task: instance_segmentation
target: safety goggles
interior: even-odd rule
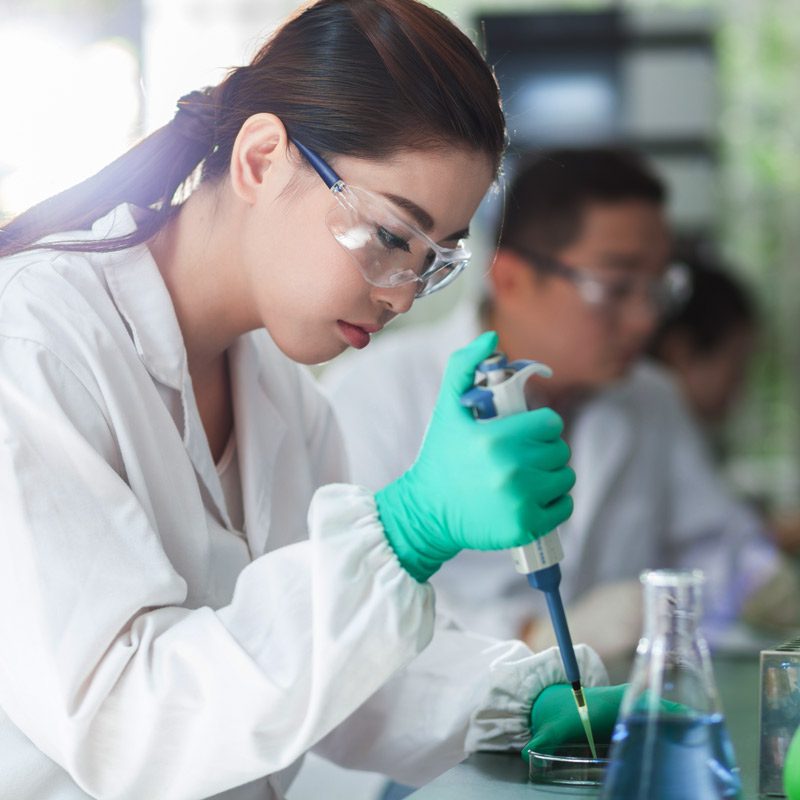
[[[594,272],[567,264],[551,256],[515,246],[509,246],[540,272],[560,276],[575,285],[584,301],[588,304],[612,313],[617,313],[637,299],[646,301],[659,315],[675,310],[687,300],[691,291],[691,277],[686,266],[680,263],[674,263],[657,279],[635,275],[618,278],[602,277]]]
[[[389,288],[416,283],[415,297],[424,297],[447,286],[463,271],[472,256],[462,239],[454,249],[441,247],[416,226],[405,220],[398,209],[386,199],[369,191],[346,184],[323,159],[296,139],[290,139],[331,191],[336,202],[326,217],[327,226],[336,240],[352,257],[364,278],[374,286]]]

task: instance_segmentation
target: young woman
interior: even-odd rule
[[[488,333],[454,356],[419,460],[403,477],[376,494],[343,482],[342,449],[331,413],[297,363],[315,363],[368,343],[370,335],[422,296],[454,279],[469,258],[463,240],[478,202],[495,176],[504,142],[504,124],[492,75],[474,47],[446,18],[413,0],[322,0],[285,23],[248,66],[233,70],[220,86],[182,99],[175,119],[91,179],[19,216],[0,233],[0,492],[4,513],[0,583],[0,795],[17,799],[280,798],[310,747],[346,765],[381,770],[404,782],[423,782],[477,747],[518,748],[530,737],[532,703],[544,686],[564,679],[555,653],[533,656],[519,643],[496,644],[444,628],[419,659],[434,633],[434,597],[426,578],[462,548],[493,549],[515,546],[551,529],[570,514],[571,471],[558,417],[546,409],[479,426],[457,402],[496,340]],[[604,673],[595,655],[580,651],[585,682],[598,682]],[[538,722],[547,731],[553,703]]]

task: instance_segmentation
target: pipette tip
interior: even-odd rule
[[[589,745],[593,758],[597,760],[597,755],[587,706],[582,687],[579,681],[572,682],[572,687],[578,711]]]

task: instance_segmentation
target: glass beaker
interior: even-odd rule
[[[641,574],[645,598],[645,631],[639,643],[628,689],[623,699],[613,737],[609,764],[601,797],[605,800],[717,800],[723,798],[741,798],[741,783],[717,693],[707,644],[699,629],[703,575],[701,571],[652,570]]]

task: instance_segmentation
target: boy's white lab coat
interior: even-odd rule
[[[389,680],[425,648],[434,632],[434,591],[405,574],[384,538],[371,493],[350,485],[326,485],[342,476],[340,438],[327,406],[306,374],[280,354],[263,330],[240,338],[230,353],[246,534],[233,531],[192,392],[182,340],[170,297],[148,250],[142,246],[117,253],[91,255],[35,251],[0,261],[0,497],[3,518],[0,568],[0,797],[18,800],[73,800],[90,797],[136,800],[220,797],[241,800],[281,798],[305,751],[313,747],[347,765],[388,772],[399,779],[425,781],[477,746],[504,748],[524,744],[531,697],[562,674],[554,653],[533,656],[520,643],[500,643],[443,628],[420,659]],[[95,225],[91,236],[119,235],[134,229],[130,210],[122,206]],[[604,678],[595,654],[580,653],[589,683]]]
[[[696,566],[706,571],[707,630],[713,620],[724,624],[736,616],[744,599],[776,569],[777,557],[754,513],[733,498],[721,482],[671,380],[658,366],[642,363],[617,384],[599,393],[579,410],[566,433],[578,482],[573,490],[574,514],[559,528],[564,549],[562,595],[568,604],[587,596],[587,612],[600,595],[587,593],[606,584],[624,588],[646,568]],[[377,488],[394,479],[413,463],[434,405],[444,368],[451,353],[481,332],[475,307],[464,304],[442,321],[385,335],[363,352],[349,353],[328,368],[322,377],[345,435],[354,481]],[[514,571],[506,552],[475,555],[465,550],[432,577],[442,607],[472,629],[507,637],[516,636],[533,611],[547,613],[541,593],[533,593]],[[628,631],[615,631],[607,614],[587,620],[587,625],[635,643],[640,627],[631,623],[627,607],[621,609]],[[635,585],[632,592],[609,592],[602,598],[612,605],[637,604],[641,593]]]

